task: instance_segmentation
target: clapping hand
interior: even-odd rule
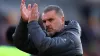
[[[21,13],[21,18],[22,16],[23,21],[27,22],[34,21],[34,20],[38,21],[39,17],[38,6],[35,2],[34,4],[31,8],[31,4],[28,4],[28,8],[26,8],[25,0],[22,0],[21,3],[20,9]]]

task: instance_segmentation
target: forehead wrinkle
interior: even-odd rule
[[[57,12],[53,11],[48,11],[50,12],[44,13],[42,15],[42,20],[48,19],[53,17],[57,14],[54,14]]]

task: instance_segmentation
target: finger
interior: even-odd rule
[[[20,9],[21,11],[23,7],[23,4],[21,2]]]
[[[30,12],[31,8],[31,4],[28,4],[28,9]]]
[[[33,10],[34,10],[35,4],[33,4],[32,9]]]
[[[24,4],[25,4],[25,0],[22,0],[21,3]]]
[[[22,0],[21,3],[22,7],[26,7],[25,2],[25,0]]]
[[[23,10],[21,9],[26,9],[26,5],[25,4],[21,4],[20,9]]]
[[[31,11],[32,15],[34,11],[34,3],[32,7],[32,13]]]
[[[38,12],[38,4],[35,4],[35,12]]]
[[[38,5],[35,3],[32,8],[32,13],[37,13],[38,11]]]
[[[26,10],[26,4],[24,3],[25,4],[21,3],[21,7],[22,9],[25,8]]]
[[[35,2],[34,7],[35,12],[38,12],[38,6]]]

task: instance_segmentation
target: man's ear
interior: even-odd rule
[[[42,19],[41,20],[41,16],[40,15],[38,22],[42,29],[43,30],[45,30]]]
[[[61,19],[63,25],[64,23],[65,25],[65,20],[63,15]]]

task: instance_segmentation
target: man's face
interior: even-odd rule
[[[55,10],[51,10],[53,11],[49,11],[47,12],[42,14],[42,16],[43,24],[46,29],[47,33],[51,36],[55,34],[55,33],[60,31],[64,25],[64,17],[62,16],[58,16],[58,14],[56,14]]]

